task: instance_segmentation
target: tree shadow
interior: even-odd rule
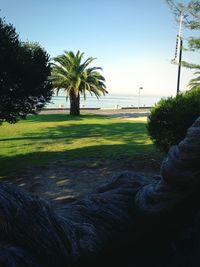
[[[51,122],[56,122],[73,121],[80,121],[86,118],[92,119],[103,118],[108,118],[107,116],[103,115],[92,115],[92,114],[76,116],[70,115],[66,113],[67,114],[41,114],[31,115],[27,116],[27,119],[21,120],[20,123],[29,123],[36,122],[40,123]]]
[[[8,138],[4,138],[0,139],[0,142],[9,141],[25,140],[29,140],[34,142],[36,140],[40,141],[49,140],[55,141],[56,140],[63,139],[65,143],[70,143],[77,139],[90,138],[103,138],[109,141],[117,140],[126,143],[144,144],[147,140],[146,128],[146,124],[141,122],[135,123],[134,124],[130,122],[118,122],[120,121],[113,122],[113,121],[107,124],[93,123],[71,124],[54,126],[46,127],[42,131],[31,133],[23,133],[20,137]]]
[[[88,192],[88,188],[93,188],[100,183],[113,175],[117,170],[128,169],[146,169],[151,169],[160,156],[160,153],[157,157],[154,145],[147,140],[146,128],[146,124],[142,122],[133,123],[129,121],[111,120],[104,121],[105,117],[85,115],[81,118],[89,118],[89,121],[74,124],[69,122],[66,124],[59,124],[54,126],[44,127],[41,131],[29,133],[25,132],[18,137],[1,139],[0,141],[5,143],[6,147],[26,154],[10,155],[5,157],[1,156],[0,161],[1,168],[0,173],[1,180],[9,181],[32,192],[37,193],[51,199],[64,198],[69,199],[77,195],[78,191]],[[66,121],[66,115],[55,114],[54,120],[57,121]],[[32,145],[37,152],[30,152],[26,151],[26,147]],[[83,147],[72,146],[75,141],[83,143]],[[54,146],[54,152],[45,148],[54,144],[58,144],[58,146]],[[46,121],[52,122],[52,116],[44,115]],[[44,122],[44,118],[39,116],[34,118],[34,122],[37,117],[38,122]],[[61,151],[59,147],[60,143],[63,146]],[[20,150],[25,147],[25,153]],[[74,163],[69,166],[68,163],[74,161]],[[101,162],[100,167],[96,166]],[[92,117],[95,121],[90,121]],[[97,117],[100,121],[96,122]],[[82,186],[77,187],[78,183]],[[75,121],[69,117],[69,120]]]
[[[64,203],[72,201],[92,192],[98,187],[103,184],[111,181],[112,177],[125,170],[145,172],[151,173],[158,172],[158,164],[154,166],[156,158],[151,154],[135,155],[131,156],[126,154],[120,155],[119,152],[122,148],[123,145],[106,145],[102,146],[87,147],[61,152],[40,152],[30,153],[26,155],[18,155],[11,157],[0,157],[0,164],[5,168],[0,170],[1,181],[18,186],[21,188],[50,200],[52,200]],[[7,173],[6,169],[10,169],[9,176]],[[129,145],[127,145],[127,149],[131,149]]]

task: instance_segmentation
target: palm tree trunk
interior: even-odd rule
[[[74,115],[76,116],[80,115],[80,96],[79,93],[77,97],[74,91],[71,91],[70,94],[70,115]]]

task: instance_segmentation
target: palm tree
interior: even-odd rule
[[[70,98],[70,115],[80,115],[80,94],[83,94],[85,100],[86,98],[86,90],[92,95],[93,93],[98,99],[102,94],[104,95],[107,93],[105,83],[104,85],[105,80],[103,76],[97,71],[102,69],[98,67],[87,68],[90,63],[96,59],[91,57],[87,59],[82,63],[84,53],[80,53],[80,50],[75,54],[71,51],[65,51],[64,54],[58,56],[54,58],[54,62],[50,79],[52,81],[53,87],[57,90],[57,94],[61,88],[66,91],[66,99]]]
[[[199,75],[199,76],[198,76],[190,81],[189,84],[191,90],[193,90],[197,88],[200,88],[200,77],[200,71],[195,72],[195,75]]]

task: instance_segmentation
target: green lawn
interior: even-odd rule
[[[72,117],[68,115],[45,115],[29,116],[27,120],[24,120],[12,125],[5,123],[0,127],[0,177],[10,175],[28,166],[38,166],[47,164],[53,161],[57,162],[65,160],[91,158],[101,159],[102,160],[110,158],[118,160],[122,157],[143,157],[143,155],[152,155],[156,154],[155,148],[147,134],[146,127],[146,123],[145,119],[126,120],[90,115],[83,115],[77,118]]]

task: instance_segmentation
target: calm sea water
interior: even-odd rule
[[[158,96],[143,96],[125,95],[117,95],[111,94],[113,95],[107,95],[102,97],[98,100],[95,96],[87,96],[87,99],[85,100],[81,97],[80,103],[80,107],[89,108],[109,108],[126,107],[138,107],[138,105],[141,107],[150,107],[152,106],[162,98]],[[62,95],[60,96],[55,96],[52,98],[52,102],[47,105],[46,108],[69,108],[69,99],[66,103],[66,97]]]

